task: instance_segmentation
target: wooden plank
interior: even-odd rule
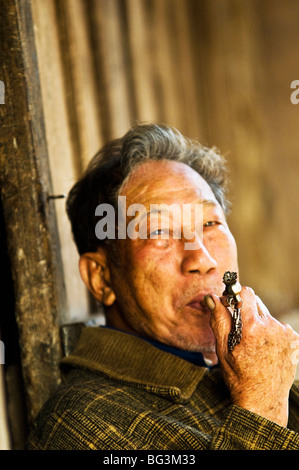
[[[123,48],[121,9],[117,0],[97,0],[90,2],[88,10],[93,41],[93,49],[95,57],[96,69],[96,78],[98,86],[98,91],[101,96],[100,100],[101,106],[103,134],[106,140],[118,137],[127,131],[131,122],[131,101],[128,82],[126,57]]]
[[[154,39],[152,33],[152,17],[150,5],[148,5],[142,0],[130,0],[126,2],[127,12],[126,18],[130,51],[131,65],[132,98],[136,104],[136,114],[135,116],[137,120],[143,122],[163,120],[162,98],[160,95],[160,86],[156,76],[156,70],[154,52]]]
[[[167,123],[180,128],[181,120],[181,112],[179,104],[180,100],[180,89],[177,77],[177,62],[173,45],[173,30],[172,25],[168,20],[169,15],[172,10],[172,6],[165,0],[153,0],[153,27],[151,33],[155,42],[155,58],[153,64],[161,90],[161,98],[163,109],[163,114],[162,119]]]
[[[98,96],[99,90],[95,79],[93,53],[90,41],[90,27],[87,12],[88,4],[83,0],[67,0],[56,2],[57,11],[56,16],[58,27],[57,36],[60,40],[61,56],[64,67],[64,75],[66,84],[65,88],[69,111],[73,111],[70,121],[72,127],[76,127],[75,132],[78,137],[77,159],[79,160],[82,168],[85,168],[89,160],[98,150],[103,144],[101,115],[98,103]]]
[[[291,82],[299,78],[298,46],[299,36],[298,20],[299,14],[299,3],[291,0],[282,3],[277,0],[265,0],[261,2],[255,1],[255,7],[259,13],[259,26],[263,34],[259,49],[260,53],[264,60],[263,79],[263,100],[261,104],[264,110],[264,135],[268,142],[269,150],[264,158],[267,169],[267,192],[269,233],[267,246],[263,255],[271,260],[269,264],[269,274],[267,280],[267,296],[276,312],[282,315],[283,322],[287,310],[291,311],[287,315],[293,316],[295,326],[298,331],[299,303],[299,293],[298,288],[299,276],[297,267],[299,254],[298,238],[299,234],[299,221],[297,216],[299,209],[298,186],[299,163],[297,138],[299,122],[299,105],[293,105],[289,97],[293,91],[290,87]]]
[[[81,153],[85,154],[85,159],[92,148],[87,148],[84,143],[86,136],[86,125],[81,127],[82,117],[78,116],[80,111],[70,92],[74,87],[74,77],[66,73],[63,56],[69,57],[68,49],[69,43],[64,44],[61,37],[61,24],[57,20],[57,11],[53,0],[46,1],[32,0],[32,11],[34,22],[34,31],[38,71],[40,79],[41,93],[44,112],[45,129],[53,194],[63,194],[67,193],[76,179],[80,176],[84,163]],[[78,265],[78,254],[72,239],[71,227],[66,214],[64,198],[51,202],[57,221],[61,254],[63,265],[67,307],[64,312],[60,312],[60,323],[66,323],[84,320],[88,317],[90,308],[89,303],[89,296],[79,274]],[[95,149],[96,136],[91,142]]]
[[[55,215],[52,202],[49,203],[47,198],[52,192],[44,125],[43,113],[30,4],[29,0],[8,0],[1,8],[1,40],[4,60],[0,64],[1,72],[6,88],[6,104],[0,108],[1,130],[0,163],[0,174],[1,194],[15,294],[15,312],[19,330],[19,336],[29,424],[33,421],[41,406],[61,380],[58,366],[61,356],[58,318],[65,308],[65,295]]]
[[[198,54],[197,43],[193,43],[190,28],[191,18],[190,5],[190,1],[172,0],[168,0],[168,7],[165,12],[168,20],[171,37],[170,38],[173,45],[172,50],[172,61],[175,66],[175,78],[177,82],[177,102],[180,109],[180,119],[178,124],[181,132],[190,137],[198,139],[203,142],[206,137],[204,133],[204,123],[205,117],[202,108],[201,96],[198,92],[197,83],[201,79],[201,75],[197,75],[194,65],[194,56]]]

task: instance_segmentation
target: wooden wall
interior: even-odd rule
[[[276,316],[288,320],[298,331],[299,293],[298,249],[299,221],[298,175],[299,171],[297,132],[299,125],[299,107],[290,103],[291,82],[299,78],[299,65],[297,50],[299,31],[299,3],[295,0],[123,0],[22,0],[9,0],[32,13],[32,24],[26,23],[25,32],[32,31],[35,51],[30,64],[36,68],[41,93],[36,104],[42,108],[46,142],[45,159],[49,159],[52,192],[57,195],[67,193],[97,149],[108,140],[122,135],[135,122],[162,121],[175,126],[188,136],[207,144],[219,147],[226,157],[231,171],[233,211],[229,221],[239,246],[239,257],[242,283],[252,286]],[[58,324],[95,317],[95,307],[79,278],[77,253],[72,241],[63,199],[51,200],[51,208],[56,214],[67,307],[56,311]],[[27,87],[33,98],[30,79],[29,75]],[[31,67],[33,85],[37,79]]]

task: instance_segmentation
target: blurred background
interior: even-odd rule
[[[7,255],[5,273],[11,271],[11,283],[7,284],[6,295],[10,295],[10,312],[3,316],[0,325],[5,344],[14,341],[8,332],[14,330],[21,348],[18,357],[8,355],[1,376],[1,400],[0,447],[22,448],[27,429],[53,385],[40,379],[40,366],[48,360],[35,353],[41,363],[33,372],[32,343],[42,338],[42,329],[49,329],[47,313],[31,301],[30,308],[22,301],[22,282],[27,286],[30,274],[19,262],[30,259],[33,239],[25,244],[26,231],[17,236],[13,223],[10,172],[25,165],[28,158],[37,159],[38,171],[27,178],[43,188],[43,179],[46,171],[53,195],[66,194],[95,152],[110,139],[122,136],[134,123],[161,121],[176,127],[184,134],[206,145],[217,147],[226,158],[230,170],[232,211],[228,221],[238,244],[241,283],[252,287],[276,317],[289,323],[299,332],[299,196],[299,162],[298,153],[299,105],[293,104],[291,83],[299,78],[299,2],[294,0],[9,0],[3,10],[6,35],[1,61],[7,101],[0,108],[3,121],[13,113],[16,120],[23,120],[16,131],[16,124],[10,126],[2,140],[2,162],[1,197],[3,208],[3,231],[7,235],[2,244],[3,257]],[[55,224],[55,244],[49,230],[51,259],[59,272],[53,282],[63,284],[62,300],[52,308],[55,325],[101,318],[100,313],[89,297],[78,274],[78,258],[65,213],[65,199],[52,200],[47,215]],[[35,141],[25,153],[18,144],[22,126],[27,130],[36,123],[40,133],[35,131]],[[24,98],[23,109],[17,113],[15,101],[20,92]],[[43,289],[43,278],[36,275],[34,287],[40,293]],[[40,340],[40,350],[52,349],[51,339]],[[17,81],[10,71],[14,66],[23,71]],[[13,404],[21,399],[25,404],[17,413]],[[14,181],[14,190],[23,191]],[[35,318],[34,333],[31,318]]]

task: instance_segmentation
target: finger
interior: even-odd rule
[[[242,287],[242,290],[240,294],[243,302],[241,312],[243,325],[260,320],[260,319],[265,312],[266,315],[266,308],[261,301],[260,308],[261,314],[259,313],[259,309],[257,301],[257,297],[253,289],[249,287]]]
[[[220,299],[222,303],[225,307],[230,307],[231,309],[233,305],[234,307],[234,303],[232,306],[228,301],[229,296],[228,298],[228,296],[223,296],[221,297],[220,298]],[[243,305],[243,300],[239,302],[238,302],[236,306],[239,308],[241,308]]]
[[[287,333],[288,333],[293,337],[295,338],[296,336],[299,338],[298,334],[289,323],[284,322],[272,316],[267,308],[262,301],[258,296],[256,296],[257,302],[258,312],[260,317],[266,319],[271,319],[272,323],[276,323],[282,325]]]
[[[230,305],[227,300],[227,296],[223,296],[221,297],[220,298],[220,299],[222,303],[225,307],[230,307]]]
[[[205,302],[207,306],[211,312],[211,319],[210,321],[211,327],[215,336],[217,345],[221,344],[222,345],[227,344],[227,339],[232,327],[232,317],[230,312],[222,303],[219,297],[214,294],[205,297]]]
[[[265,318],[271,315],[269,311],[260,298],[256,294],[256,304],[257,302],[258,313],[261,318]]]
[[[254,298],[255,294],[253,290],[253,289],[249,287],[243,286],[241,289],[241,291],[238,296],[241,297],[241,301],[239,303],[238,301],[237,307],[240,308],[243,306],[245,300],[246,301],[254,300]],[[225,295],[221,297],[220,297],[222,304],[227,307],[231,307],[231,305],[228,301],[231,296],[229,295]],[[243,293],[243,297],[242,295]]]
[[[279,320],[279,322],[285,329],[286,333],[288,333],[289,334],[292,341],[296,341],[299,342],[299,334],[290,324],[285,322],[280,322]],[[278,321],[277,319],[276,321]]]

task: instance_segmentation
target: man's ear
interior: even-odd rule
[[[113,304],[115,300],[115,295],[110,284],[110,273],[107,261],[107,257],[105,251],[102,249],[98,249],[98,251],[85,253],[79,258],[79,268],[82,280],[95,298],[100,302],[107,306],[109,306]]]

